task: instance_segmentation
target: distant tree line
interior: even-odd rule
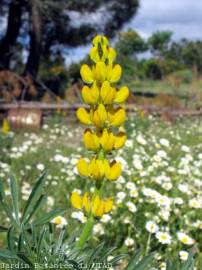
[[[155,79],[162,79],[166,75],[173,72],[181,70],[190,69],[196,74],[202,74],[202,41],[198,40],[195,41],[186,39],[184,38],[178,41],[172,41],[172,32],[168,31],[159,31],[154,33],[146,40],[141,37],[136,31],[130,29],[126,32],[120,34],[119,39],[116,45],[120,56],[120,60],[127,66],[131,61],[137,68],[137,74],[139,73],[140,77],[144,77]],[[140,53],[145,53],[150,52],[150,57],[145,59],[144,57],[140,59],[138,57]]]

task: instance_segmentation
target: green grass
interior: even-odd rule
[[[156,81],[152,80],[143,80],[145,81],[135,80],[131,78],[130,78],[125,82],[131,90],[133,92],[141,92],[143,97],[145,93],[160,94],[164,94],[168,95],[175,96],[178,98],[182,105],[188,107],[196,109],[197,108],[201,108],[202,104],[202,80],[201,78],[193,80],[192,82],[188,83],[182,83],[178,85],[175,85],[172,80],[165,79],[161,81],[159,80]]]

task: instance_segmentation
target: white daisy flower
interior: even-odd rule
[[[170,244],[171,242],[171,237],[169,233],[165,232],[162,232],[160,231],[156,233],[156,237],[159,241],[160,243],[165,244]]]

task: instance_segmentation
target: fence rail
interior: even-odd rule
[[[160,107],[152,105],[141,105],[131,104],[127,104],[126,103],[125,108],[128,112],[134,112],[138,110],[146,111],[147,113],[156,114],[168,113],[174,116],[198,116],[202,115],[202,108],[198,110],[194,110],[186,108],[163,107]],[[19,109],[19,108],[26,109],[33,109],[50,110],[54,110],[58,109],[74,111],[80,107],[86,107],[87,109],[87,105],[81,104],[76,104],[62,103],[60,104],[52,103],[30,102],[21,102],[17,103],[4,103],[0,104],[0,110]]]

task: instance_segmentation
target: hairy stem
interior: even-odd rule
[[[91,217],[87,220],[87,223],[86,223],[84,228],[82,232],[79,240],[76,245],[77,250],[78,249],[82,249],[84,247],[85,243],[91,234],[93,227],[94,223],[94,219],[95,218]]]

